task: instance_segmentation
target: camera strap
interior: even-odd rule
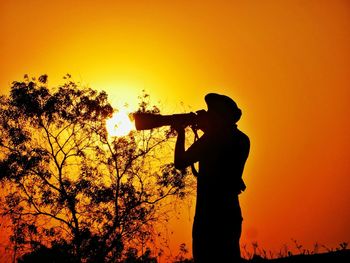
[[[198,177],[199,173],[195,167],[193,162],[191,165],[191,169],[192,173],[195,177]],[[194,137],[194,142],[196,142],[199,138],[198,134],[197,129],[196,129],[193,127],[191,127],[193,132],[195,136]]]

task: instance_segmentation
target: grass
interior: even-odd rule
[[[340,243],[337,248],[329,248],[316,242],[311,250],[304,248],[297,240],[292,239],[293,245],[290,249],[287,245],[283,245],[283,247],[277,252],[267,251],[259,246],[257,242],[252,242],[250,251],[247,245],[242,245],[242,257],[244,258],[244,262],[263,262],[286,263],[297,263],[322,262],[341,263],[350,262],[350,251],[348,248],[348,243],[344,242]]]
[[[336,248],[330,248],[316,242],[311,250],[305,248],[296,240],[292,238],[293,247],[289,247],[285,245],[277,252],[267,251],[259,246],[257,242],[252,242],[250,246],[242,245],[241,253],[243,258],[241,262],[250,263],[288,263],[317,263],[321,262],[330,263],[346,263],[350,262],[350,249],[348,249],[348,242],[341,242]],[[184,243],[180,247],[180,252],[173,263],[193,263],[192,259],[187,258],[188,251]]]

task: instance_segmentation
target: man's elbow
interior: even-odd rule
[[[187,166],[185,162],[181,160],[175,160],[174,163],[175,168],[179,170],[182,170],[186,168]]]

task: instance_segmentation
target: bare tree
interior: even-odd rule
[[[161,129],[142,132],[132,132],[127,136],[109,138],[104,121],[114,113],[105,92],[98,92],[89,88],[82,88],[67,75],[64,84],[54,89],[48,87],[47,76],[43,75],[37,79],[26,76],[24,80],[13,82],[9,96],[3,96],[0,100],[0,149],[0,178],[4,187],[9,186],[2,203],[2,215],[11,217],[13,230],[11,240],[14,246],[15,258],[29,251],[48,253],[58,254],[72,262],[121,262],[130,255],[130,248],[140,248],[153,237],[153,226],[160,218],[161,201],[168,196],[185,197],[186,173],[175,170],[171,163],[165,163],[158,153],[166,154],[169,146],[167,142],[172,135],[171,131]],[[148,105],[147,100],[148,95],[143,95],[138,111],[145,112],[159,113],[159,108]],[[140,250],[145,255],[150,255],[149,250]]]

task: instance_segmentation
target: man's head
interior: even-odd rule
[[[208,113],[215,115],[218,118],[224,122],[228,124],[236,123],[240,118],[242,114],[241,110],[239,109],[237,105],[231,98],[227,96],[214,93],[210,93],[205,96],[205,100],[207,104],[208,108]]]

